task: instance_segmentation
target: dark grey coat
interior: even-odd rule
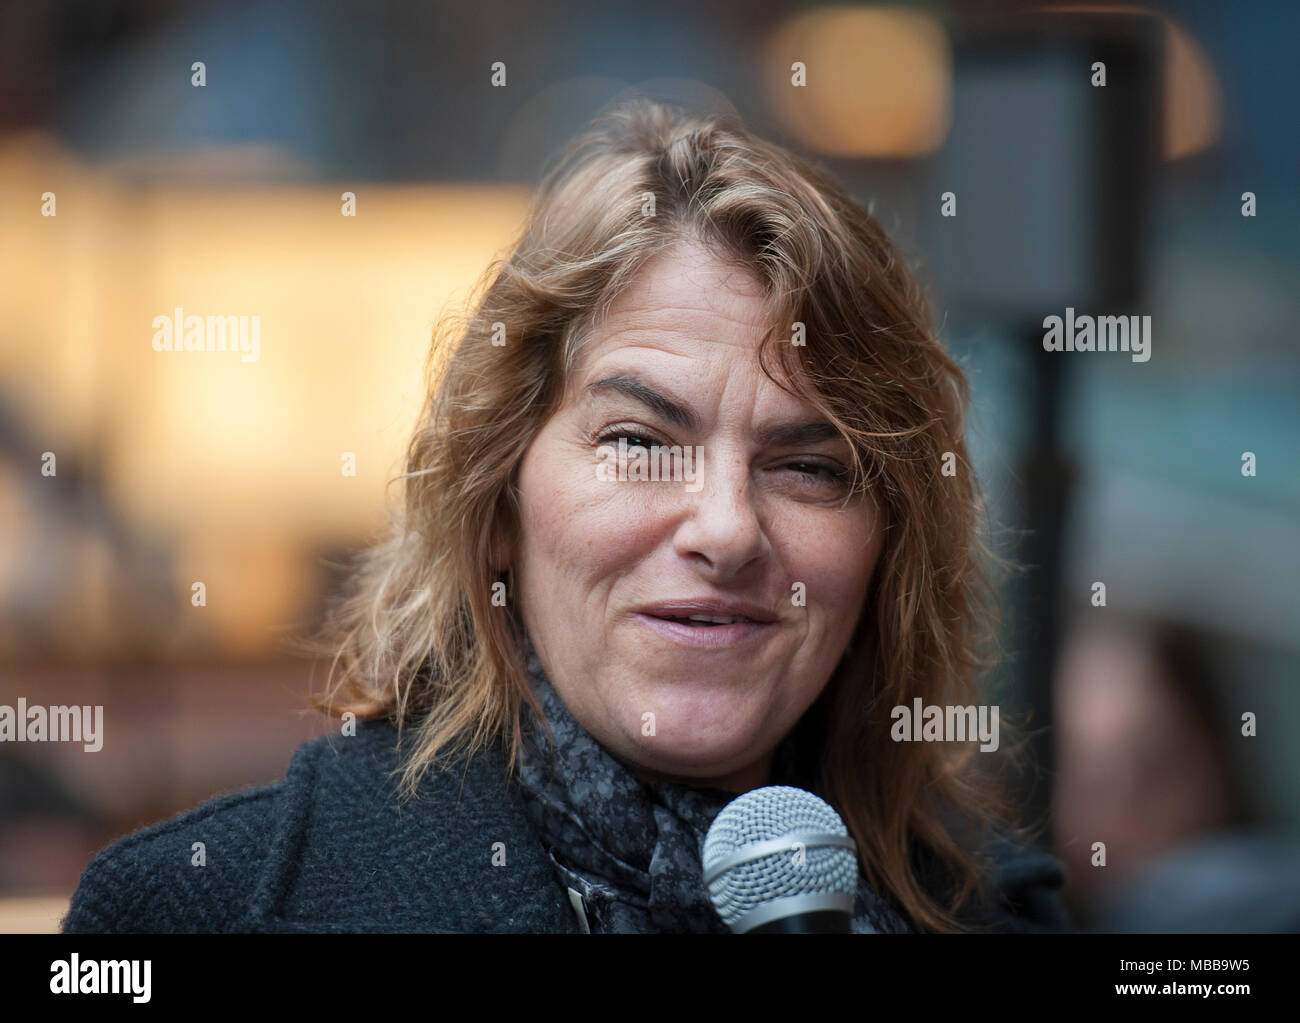
[[[85,870],[62,927],[65,932],[490,932],[577,933],[579,919],[529,823],[518,789],[505,783],[504,755],[483,754],[453,770],[425,774],[418,799],[398,803],[391,771],[398,765],[395,728],[385,722],[359,721],[356,736],[330,736],[309,741],[294,753],[285,778],[274,784],[212,799],[195,809],[121,839],[98,854]],[[1057,898],[1062,869],[1054,858],[1008,843],[1000,851],[997,884],[1008,900],[1006,930],[1066,927]],[[205,864],[195,865],[195,843],[202,842]]]

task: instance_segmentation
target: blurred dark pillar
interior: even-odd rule
[[[1052,679],[1059,648],[1063,597],[1076,604],[1088,594],[1063,594],[1063,540],[1073,469],[1062,439],[1074,360],[1128,356],[1043,351],[1044,318],[1073,307],[1078,314],[1111,315],[1142,313],[1144,241],[1153,173],[1161,154],[1163,29],[1159,15],[1147,13],[1034,13],[1007,18],[968,20],[954,24],[953,125],[944,148],[931,165],[921,250],[931,259],[942,307],[960,319],[992,325],[1020,344],[1031,387],[1022,410],[1031,440],[1018,457],[1019,492],[1008,525],[1030,531],[1015,557],[1033,570],[1006,594],[1014,677],[1021,707],[1031,711],[1032,753],[1039,772],[1020,780],[1025,808],[1035,821],[1049,818],[1053,766]],[[956,193],[957,217],[939,217],[942,193]],[[1105,86],[1093,85],[1096,63],[1105,64]]]

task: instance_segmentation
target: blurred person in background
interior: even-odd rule
[[[1165,624],[1081,628],[1067,645],[1056,682],[1056,720],[1059,754],[1055,799],[1056,842],[1071,878],[1070,899],[1077,914],[1095,930],[1131,932],[1300,932],[1300,849],[1293,841],[1260,833],[1256,808],[1231,739],[1241,739],[1241,722],[1223,709],[1201,644],[1191,630]],[[1104,866],[1092,846],[1105,843]]]

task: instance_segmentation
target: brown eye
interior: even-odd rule
[[[623,430],[615,430],[597,438],[598,443],[605,444],[615,444],[621,439],[627,439],[629,448],[637,443],[641,446],[648,448],[654,446],[654,441],[642,435]]]

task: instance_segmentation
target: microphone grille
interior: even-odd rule
[[[848,839],[847,829],[834,809],[812,793],[790,786],[769,786],[749,791],[725,806],[708,830],[701,860],[710,897],[724,923],[730,926],[758,907],[774,900],[801,895],[854,895],[857,883],[857,859],[850,841],[845,845],[821,844],[816,835],[833,835]],[[740,859],[712,876],[729,859]]]

